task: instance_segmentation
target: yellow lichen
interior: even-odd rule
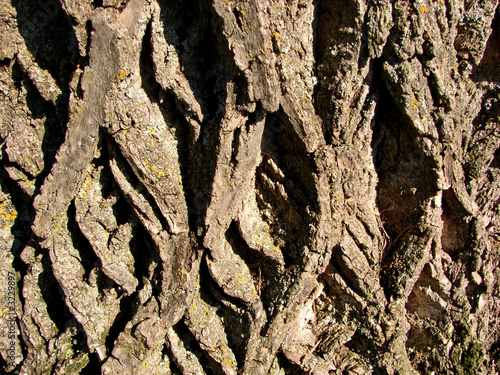
[[[273,35],[273,38],[276,40],[281,40],[283,39],[281,35],[279,33],[275,32]]]
[[[418,104],[418,100],[417,100],[414,95],[411,100],[411,108],[413,109],[417,109]]]
[[[233,366],[234,368],[234,365],[231,360],[230,360],[227,358],[223,358],[222,361],[223,362],[227,365],[232,368]]]
[[[244,280],[244,278],[240,276],[239,278],[238,276],[238,281],[241,282],[245,281]]]
[[[419,9],[421,13],[427,13],[428,11],[428,10],[425,6],[421,6]]]
[[[118,78],[119,80],[123,80],[127,75],[127,72],[126,71],[122,69],[119,74]]]

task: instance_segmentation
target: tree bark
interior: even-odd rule
[[[284,0],[185,0],[0,0],[0,138],[2,157],[0,175],[1,309],[1,365],[5,373],[38,374],[490,374],[500,373],[500,63],[500,16],[496,0]]]

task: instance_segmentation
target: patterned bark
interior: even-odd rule
[[[169,0],[40,0],[28,2],[0,0],[0,139],[2,154],[0,173],[0,230],[2,275],[1,366],[6,373],[39,374],[431,374],[492,374],[500,372],[500,267],[500,38],[498,2],[491,0],[345,1]]]

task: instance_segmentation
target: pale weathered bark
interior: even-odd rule
[[[0,0],[0,135],[2,153],[0,211],[2,309],[0,350],[3,372],[30,374],[78,374],[492,374],[500,372],[500,267],[500,33],[497,0],[284,0],[128,0]]]

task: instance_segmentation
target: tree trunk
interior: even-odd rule
[[[500,373],[500,63],[500,17],[496,0],[265,0],[33,0],[0,0],[1,189],[0,193],[1,291],[0,350],[4,372],[27,374],[490,374]]]

